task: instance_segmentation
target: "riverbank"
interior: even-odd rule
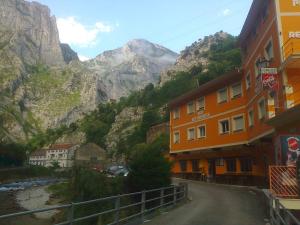
[[[13,213],[41,208],[46,208],[51,206],[55,206],[59,205],[59,200],[51,198],[51,193],[49,193],[48,188],[50,186],[40,186],[38,187],[32,187],[24,190],[0,192],[0,215]],[[54,209],[53,211],[38,213],[31,215],[22,216],[4,220],[0,220],[0,225],[48,225],[53,224],[54,217],[59,211]]]

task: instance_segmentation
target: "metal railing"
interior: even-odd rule
[[[6,220],[13,221],[16,217],[32,215],[38,215],[39,213],[55,211],[64,211],[66,216],[66,220],[55,224],[56,225],[73,225],[83,221],[89,221],[94,218],[96,224],[98,224],[97,220],[102,218],[102,216],[108,215],[105,222],[101,221],[103,225],[116,225],[123,224],[133,219],[139,219],[139,221],[144,222],[146,215],[154,211],[170,206],[174,206],[183,200],[186,200],[188,196],[188,188],[187,183],[182,183],[177,186],[172,186],[138,192],[114,196],[86,201],[73,203],[57,206],[50,207],[46,208],[14,213],[4,215],[0,215],[0,225]],[[87,205],[97,203],[101,205],[106,205],[107,207],[101,209],[97,212],[92,212],[87,215],[81,215],[79,216],[76,214],[78,207],[87,207]]]
[[[290,56],[296,54],[300,54],[300,39],[289,38],[283,45],[282,47],[283,57],[284,60],[288,58]]]
[[[271,166],[269,167],[270,187],[271,191],[275,196],[279,197],[290,198],[294,198],[298,196],[299,195],[298,190],[298,188],[296,176],[296,167],[286,166]]]
[[[277,198],[271,194],[266,194],[268,199],[269,212],[270,216],[270,221],[272,225],[300,225],[300,221],[288,210],[280,203],[278,198]]]

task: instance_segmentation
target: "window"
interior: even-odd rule
[[[174,144],[176,144],[180,142],[180,134],[177,130],[177,132],[174,132]]]
[[[228,102],[227,101],[228,98],[227,93],[227,88],[224,88],[218,91],[218,103]]]
[[[194,172],[198,172],[199,170],[199,160],[192,160],[192,171]]]
[[[262,99],[258,102],[258,109],[259,119],[262,119],[266,117],[266,106],[265,101],[266,100]]]
[[[272,40],[270,40],[266,46],[265,49],[265,56],[267,60],[270,60],[274,58],[273,45]]]
[[[205,110],[205,97],[200,97],[197,102],[197,111],[201,111]]]
[[[173,114],[173,119],[178,119],[180,116],[180,110],[181,109],[178,108],[174,109]]]
[[[243,131],[244,129],[244,118],[242,114],[241,116],[239,116],[233,117],[233,130],[236,131]]]
[[[180,160],[179,162],[181,171],[184,172],[187,170],[187,161],[185,160]]]
[[[204,125],[202,125],[198,127],[198,138],[202,138],[206,137],[206,126]]]
[[[236,172],[236,159],[227,159],[226,162],[227,172]]]
[[[231,96],[232,98],[236,98],[241,97],[242,93],[242,87],[240,82],[238,83],[237,83],[231,86]]]
[[[195,112],[195,109],[194,102],[189,102],[187,105],[187,113],[190,114],[191,114]]]
[[[195,138],[195,128],[189,128],[188,131],[188,140],[194,140]]]
[[[246,89],[248,90],[251,86],[251,75],[249,71],[248,74],[246,76]]]
[[[220,121],[219,124],[219,132],[220,134],[224,134],[229,133],[229,120],[222,120],[224,121]]]
[[[260,75],[260,67],[259,69],[260,58],[258,58],[255,63],[254,68],[255,66],[255,72],[256,82],[257,80]]]
[[[250,110],[248,113],[248,123],[249,127],[255,126],[254,125],[254,115],[253,110]]]
[[[224,160],[225,159],[220,158],[216,159],[216,166],[224,166]]]
[[[243,172],[250,172],[252,171],[252,167],[253,163],[252,159],[248,158],[242,158],[241,160],[240,158],[241,170]]]

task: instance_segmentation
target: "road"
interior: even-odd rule
[[[170,211],[168,213],[162,214],[157,217],[153,218],[145,223],[147,225],[264,225],[268,224],[265,220],[265,210],[261,199],[256,192],[246,187],[238,187],[206,183],[194,181],[188,181],[189,187],[189,197],[191,201],[184,205]],[[176,182],[181,181],[176,178]]]

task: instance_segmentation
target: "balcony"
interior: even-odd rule
[[[286,41],[282,48],[283,58],[283,63],[282,67],[283,69],[290,68],[300,68],[300,39],[291,38]]]

